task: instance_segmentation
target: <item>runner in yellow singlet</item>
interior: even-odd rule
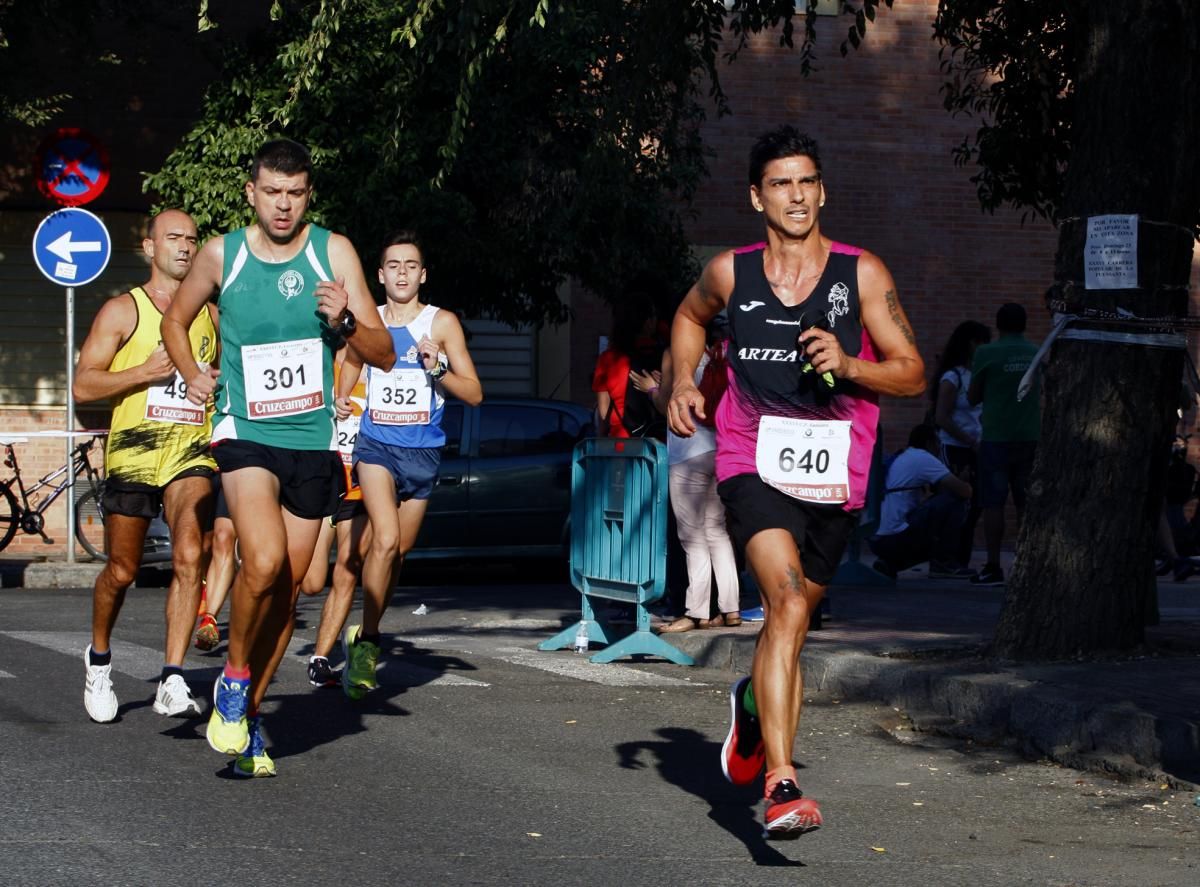
[[[152,218],[142,248],[152,264],[150,281],[112,299],[102,307],[81,349],[72,392],[77,401],[113,400],[112,426],[106,449],[106,480],[102,503],[108,560],[93,589],[92,641],[85,653],[85,707],[92,720],[103,723],[114,720],[119,709],[111,675],[110,637],[126,593],[140,566],[144,540],[150,522],[162,509],[171,532],[174,574],[167,594],[165,660],[153,707],[156,713],[172,716],[201,714],[181,672],[200,595],[203,556],[211,523],[211,480],[216,465],[209,453],[211,411],[186,399],[186,386],[161,343],[160,323],[180,284],[190,270],[197,246],[197,228],[183,211],[167,210]],[[205,310],[196,314],[187,330],[187,347],[196,364],[215,368],[218,354],[218,330],[215,311]]]

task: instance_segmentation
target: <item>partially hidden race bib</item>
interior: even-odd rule
[[[206,406],[193,404],[187,398],[187,385],[177,370],[172,378],[148,387],[146,393],[145,419],[149,421],[165,422],[196,426],[204,425]],[[199,365],[202,372],[206,372],[209,366],[203,363]]]
[[[368,407],[371,421],[378,425],[400,426],[411,425],[427,425],[430,420],[432,400],[432,388],[429,377],[423,369],[399,368],[386,373],[373,369],[369,380]]]
[[[759,421],[756,466],[759,476],[764,482],[791,497],[802,501],[825,504],[843,504],[850,498],[848,468],[851,422],[834,420],[822,421],[763,416]]]
[[[352,414],[345,419],[336,422],[337,448],[339,455],[343,464],[348,466],[352,464],[352,458],[361,422],[361,414]]]
[[[325,348],[319,337],[275,343],[242,346],[241,351],[247,406],[247,416],[252,420],[257,420],[295,415],[323,408],[326,404],[324,386],[323,364]]]

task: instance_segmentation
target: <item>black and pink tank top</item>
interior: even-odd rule
[[[767,280],[763,267],[764,242],[734,251],[735,284],[727,308],[729,331],[728,360],[729,387],[716,413],[717,440],[716,471],[719,482],[740,474],[755,473],[759,422],[763,415],[806,420],[850,421],[849,496],[843,508],[854,511],[864,506],[879,413],[877,394],[851,382],[837,378],[832,389],[814,372],[804,372],[798,342],[800,332],[823,316],[846,354],[869,362],[879,359],[861,320],[857,271],[861,249],[834,242],[823,273],[811,295],[799,305],[786,306],[778,299]]]

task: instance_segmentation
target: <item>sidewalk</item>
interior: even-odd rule
[[[1161,625],[1147,629],[1148,652],[1120,660],[1024,664],[983,660],[980,653],[992,635],[1004,597],[1004,588],[975,588],[965,581],[931,580],[916,571],[903,572],[895,587],[833,587],[830,592],[831,614],[822,630],[810,633],[803,657],[806,687],[849,700],[873,700],[898,707],[911,717],[916,728],[992,743],[1012,741],[1027,755],[1046,757],[1067,765],[1135,777],[1165,779],[1186,788],[1200,784],[1200,582],[1159,581]],[[749,674],[759,624],[744,623],[740,628],[692,631],[669,636],[671,642],[705,666]]]

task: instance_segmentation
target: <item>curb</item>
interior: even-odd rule
[[[919,730],[992,744],[1013,744],[1026,756],[1047,758],[1063,765],[1130,778],[1154,779],[1188,791],[1200,787],[1200,721],[1153,714],[1130,702],[1114,702],[1099,689],[1063,688],[1025,677],[1016,668],[964,652],[961,658],[924,662],[862,652],[844,647],[824,648],[811,644],[802,653],[806,688],[850,700],[880,702],[904,710]],[[750,672],[756,635],[741,630],[737,633],[697,632],[671,639],[702,666],[744,675]]]
[[[29,563],[24,570],[22,583],[24,588],[47,589],[59,589],[91,587],[104,567],[102,562],[90,562],[70,564],[63,562]]]

